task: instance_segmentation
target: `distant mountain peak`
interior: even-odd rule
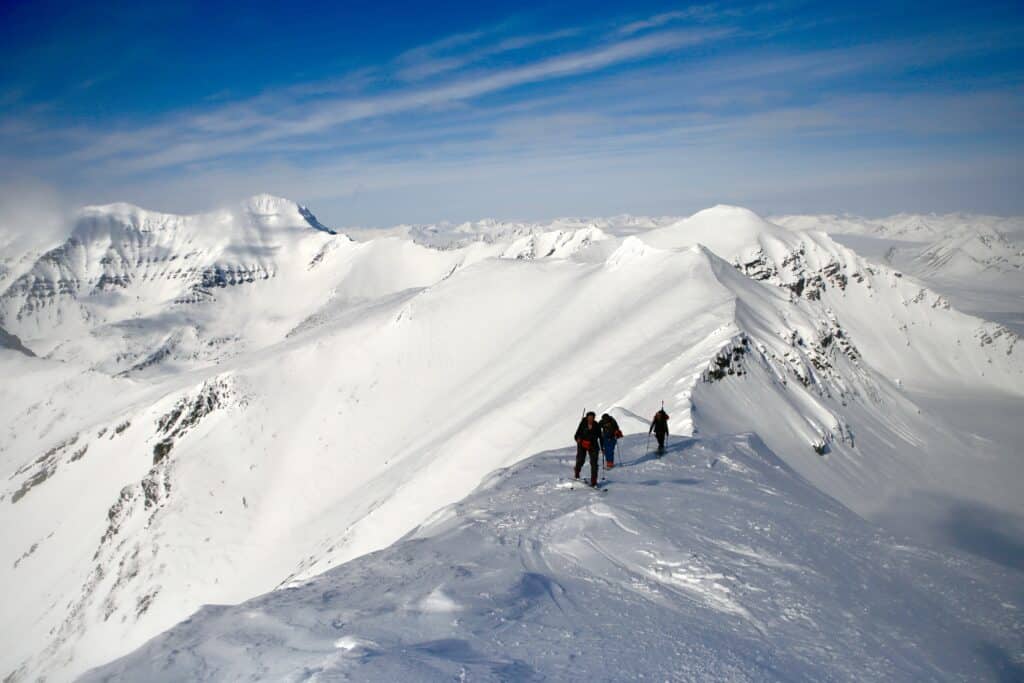
[[[339,234],[337,231],[321,223],[308,207],[289,199],[267,193],[262,193],[251,196],[242,202],[243,209],[250,214],[262,217],[281,217],[286,218],[291,217],[304,222],[314,229],[323,232],[333,235]]]
[[[253,213],[266,214],[280,213],[284,209],[298,210],[298,204],[292,200],[267,193],[262,193],[251,196],[242,202],[243,207]]]

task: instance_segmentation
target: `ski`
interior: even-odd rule
[[[606,493],[608,489],[607,485],[599,484],[596,486],[591,486],[580,480],[564,480],[557,484],[556,488],[565,490],[582,489],[586,489],[602,493]]]

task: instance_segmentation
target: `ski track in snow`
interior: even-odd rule
[[[734,680],[738,681],[979,680],[1021,670],[1004,667],[1023,642],[1018,606],[999,599],[1000,593],[1021,595],[1021,575],[962,557],[936,554],[882,533],[810,487],[752,436],[676,442],[660,460],[645,460],[643,435],[625,439],[620,456],[629,465],[608,473],[609,494],[558,485],[573,460],[570,449],[538,455],[498,474],[493,482],[391,547],[353,561],[295,587],[276,591],[235,607],[208,607],[128,657],[88,674],[82,680],[237,680],[253,676],[283,680],[442,680],[462,676],[469,680]],[[722,469],[709,465],[725,458],[743,467]]]

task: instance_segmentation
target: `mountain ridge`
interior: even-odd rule
[[[201,604],[234,602],[311,576],[386,546],[436,510],[469,494],[488,473],[525,455],[564,444],[581,403],[615,412],[629,431],[641,431],[660,398],[673,416],[673,433],[706,436],[753,431],[805,479],[864,515],[872,514],[908,480],[949,493],[959,476],[984,459],[986,475],[970,472],[1003,506],[1015,505],[1015,470],[991,447],[968,442],[917,407],[908,389],[969,387],[986,392],[1018,390],[1022,366],[1013,338],[944,306],[939,297],[864,259],[820,233],[793,233],[737,207],[716,207],[692,220],[659,225],[646,232],[541,231],[532,242],[520,236],[438,250],[393,235],[359,242],[307,228],[294,259],[275,257],[275,276],[216,289],[213,299],[169,306],[157,296],[148,315],[99,325],[49,358],[30,359],[0,352],[0,363],[21,382],[2,396],[8,432],[0,447],[0,466],[7,479],[0,493],[11,557],[0,577],[23,590],[4,597],[11,623],[29,645],[1,660],[3,668],[62,678],[122,653],[184,618]],[[33,604],[73,605],[38,615]]]

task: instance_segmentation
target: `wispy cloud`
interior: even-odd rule
[[[702,23],[717,21],[734,20],[739,17],[769,12],[778,8],[779,2],[765,2],[763,3],[741,3],[737,5],[728,5],[717,3],[691,5],[683,9],[664,12],[626,23],[618,29],[619,34],[630,35],[664,27],[671,24],[687,21]]]
[[[157,125],[100,136],[96,141],[73,154],[78,161],[99,161],[116,158],[119,166],[126,170],[149,169],[242,153],[282,139],[315,135],[346,124],[368,119],[391,116],[425,108],[445,106],[521,86],[598,71],[613,66],[656,56],[726,37],[732,32],[727,27],[657,32],[642,37],[614,41],[592,48],[578,50],[514,67],[494,69],[468,77],[446,81],[434,86],[402,89],[377,96],[326,98],[296,102],[295,92],[290,89],[242,102],[211,109],[201,114],[171,119]]]
[[[619,32],[626,35],[630,35],[655,28],[660,28],[670,23],[705,15],[710,11],[711,6],[696,6],[683,10],[679,10],[662,13],[640,20],[631,22],[626,24],[619,29]]]
[[[576,28],[568,28],[537,34],[502,38],[483,32],[472,34],[472,41],[467,35],[463,41],[456,42],[455,46],[461,46],[468,42],[482,42],[486,37],[486,44],[477,46],[472,51],[455,54],[450,54],[445,51],[453,45],[448,41],[442,41],[423,48],[418,48],[405,53],[395,61],[400,67],[397,74],[400,79],[412,81],[426,79],[461,69],[489,58],[551,42],[573,37],[581,33],[584,29]]]
[[[695,6],[645,17],[607,18],[565,26],[509,22],[454,35],[325,76],[256,91],[237,86],[173,111],[62,119],[62,107],[23,101],[20,92],[10,89],[10,113],[0,115],[0,165],[63,179],[92,201],[132,199],[168,209],[200,209],[194,203],[268,190],[307,200],[333,197],[336,205],[384,212],[446,206],[454,217],[494,199],[497,213],[511,211],[516,201],[563,206],[562,196],[594,202],[592,211],[636,209],[605,198],[624,192],[636,200],[718,191],[757,169],[770,168],[778,185],[800,172],[808,188],[818,165],[831,164],[836,177],[853,177],[835,169],[842,159],[861,168],[894,163],[900,149],[906,168],[926,168],[940,149],[960,163],[987,153],[993,158],[1020,153],[1024,74],[1018,66],[956,73],[948,68],[1010,54],[1022,44],[1021,27],[1010,25],[920,34],[894,33],[868,40],[836,33],[821,13],[779,12],[776,5],[718,4]],[[822,30],[834,31],[832,40],[788,39]],[[731,190],[716,199],[740,200]]]

